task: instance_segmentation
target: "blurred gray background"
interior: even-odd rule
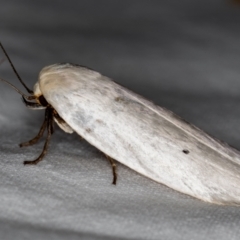
[[[37,80],[39,72],[44,66],[58,62],[71,62],[87,66],[100,72],[132,90],[171,110],[216,137],[240,150],[240,111],[239,107],[240,73],[240,5],[235,1],[204,0],[200,1],[181,0],[163,1],[122,0],[50,1],[9,0],[0,2],[0,40],[5,47],[20,75],[31,88]],[[25,108],[18,94],[1,82],[0,92],[0,239],[182,239],[240,239],[240,208],[235,207],[211,205],[181,194],[141,176],[119,163],[118,168],[119,176],[117,186],[111,185],[112,177],[110,165],[101,153],[78,136],[66,134],[57,129],[52,139],[49,152],[45,160],[36,166],[23,166],[22,161],[34,159],[41,151],[43,143],[24,149],[18,148],[18,143],[28,140],[36,135],[43,120],[44,111],[32,111]],[[0,65],[0,77],[4,78],[22,89],[7,61]],[[0,59],[5,57],[0,51]]]

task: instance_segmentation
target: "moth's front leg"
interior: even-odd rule
[[[47,118],[45,114],[45,118],[43,123],[37,135],[37,136],[30,140],[26,142],[19,144],[20,147],[24,147],[29,146],[36,144],[43,135],[47,125]]]
[[[31,165],[36,164],[41,161],[42,161],[47,152],[50,139],[53,132],[53,113],[51,108],[47,108],[46,111],[45,116],[45,120],[43,125],[43,127],[46,122],[47,128],[47,137],[45,142],[44,147],[41,153],[37,159],[30,161],[24,161],[24,165],[30,164]],[[35,137],[38,138],[38,137],[39,136]],[[41,128],[40,131],[41,133]],[[46,126],[45,127],[46,129]]]

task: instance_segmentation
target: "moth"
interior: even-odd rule
[[[36,164],[42,160],[46,154],[50,138],[53,133],[53,125],[54,121],[64,131],[68,133],[75,132],[106,155],[112,165],[113,173],[113,184],[117,180],[115,160],[127,166],[137,172],[157,182],[183,193],[210,203],[236,205],[240,204],[240,153],[231,147],[211,137],[196,127],[188,123],[170,111],[158,106],[141,96],[125,88],[97,72],[75,64],[65,63],[55,64],[45,67],[41,71],[32,92],[22,81],[2,45],[1,46],[20,81],[28,92],[29,96],[23,93],[5,80],[0,80],[8,83],[20,93],[26,106],[31,109],[45,109],[45,118],[37,136],[31,140],[19,146],[28,146],[34,144],[42,137],[45,130],[47,131],[47,136],[43,150],[39,157],[32,161],[25,161],[24,164]]]

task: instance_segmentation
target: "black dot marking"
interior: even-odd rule
[[[182,153],[189,154],[189,150],[185,149],[181,151],[184,152]]]

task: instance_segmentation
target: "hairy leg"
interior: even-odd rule
[[[41,154],[40,155],[37,159],[30,161],[24,161],[24,165],[31,164],[31,165],[36,164],[43,160],[43,159],[47,152],[50,139],[53,132],[53,115],[51,107],[46,109],[45,117],[47,125],[47,137],[45,142],[44,147]]]
[[[47,124],[46,115],[43,123],[40,129],[38,134],[37,135],[37,136],[30,140],[26,142],[19,144],[20,147],[24,147],[33,145],[38,142],[41,137],[42,137],[45,130],[47,126]]]

